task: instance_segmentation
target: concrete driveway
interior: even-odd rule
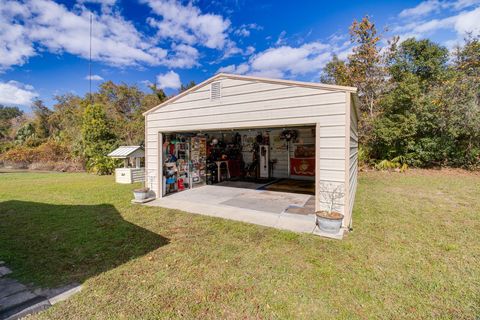
[[[298,232],[314,234],[331,238],[339,239],[343,238],[343,230],[338,234],[330,234],[322,232],[316,227],[314,214],[294,214],[285,212],[288,208],[297,207],[303,207],[312,196],[303,194],[280,192],[213,185],[207,185],[169,195],[161,199],[157,199],[144,205],[156,206],[185,211],[192,213],[240,221],[270,227]]]

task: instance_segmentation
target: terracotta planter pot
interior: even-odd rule
[[[339,232],[342,225],[342,223],[344,216],[338,212],[334,212],[330,213],[323,211],[320,211],[316,212],[316,223],[320,230],[328,233],[335,234]]]

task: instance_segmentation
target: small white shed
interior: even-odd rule
[[[217,141],[224,139],[227,146],[239,140],[243,146],[242,152],[249,151],[244,143],[266,145],[270,160],[266,162],[273,168],[266,174],[274,178],[314,182],[315,210],[323,210],[327,205],[321,193],[334,191],[340,187],[344,196],[338,200],[338,211],[344,214],[343,227],[347,230],[351,225],[352,211],[357,183],[358,150],[357,125],[358,117],[356,88],[351,87],[220,73],[153,108],[145,113],[146,177],[157,198],[161,198],[171,192],[200,187],[195,182],[207,171],[205,184],[209,184],[208,168],[204,162],[205,155],[215,150]],[[181,179],[184,170],[193,180]],[[293,141],[284,138],[290,133],[296,135]],[[182,156],[187,152],[186,161],[179,158],[180,151]],[[198,167],[197,172],[191,172],[192,165]],[[178,159],[169,156],[176,153]],[[259,157],[266,155],[262,150]],[[229,165],[232,172],[233,160]]]
[[[128,184],[145,181],[145,171],[142,165],[142,161],[145,157],[145,153],[144,149],[140,146],[121,146],[107,155],[113,158],[120,159],[124,159],[124,164],[123,168],[115,168],[115,177],[117,183]]]

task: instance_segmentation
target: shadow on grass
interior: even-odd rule
[[[18,201],[7,201],[0,203],[0,260],[4,260],[13,271],[13,277],[25,283],[32,283],[37,286],[48,287],[66,284],[72,282],[82,282],[87,279],[98,274],[109,270],[167,244],[169,240],[150,231],[124,220],[118,211],[111,204],[91,205],[57,205],[41,203]]]

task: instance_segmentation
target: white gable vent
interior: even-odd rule
[[[221,98],[221,82],[213,82],[210,87],[211,95],[211,100],[217,100]]]

